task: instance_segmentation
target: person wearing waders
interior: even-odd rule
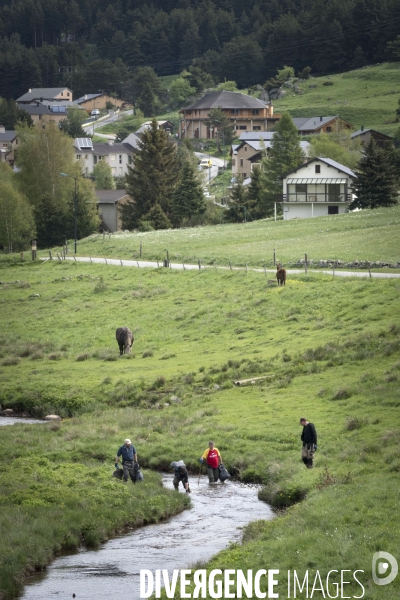
[[[129,476],[134,484],[136,482],[137,456],[136,451],[130,439],[125,439],[123,445],[118,449],[117,454],[115,460],[116,468],[119,462],[119,459],[122,455],[123,477],[123,481],[127,482]]]
[[[302,460],[307,468],[313,468],[313,462],[314,454],[317,449],[317,434],[313,423],[308,422],[306,418],[302,417],[300,420],[300,425],[304,427],[301,436],[302,444]]]
[[[219,471],[218,466],[222,463],[222,459],[221,455],[219,451],[215,446],[213,441],[209,441],[208,447],[203,454],[199,461],[201,464],[206,460],[207,469],[207,473],[209,480],[210,484],[217,482],[219,477]]]
[[[180,481],[182,484],[187,493],[191,493],[188,480],[188,473],[187,469],[185,465],[181,465],[179,466],[175,466],[174,478],[173,483],[175,490],[178,491]]]

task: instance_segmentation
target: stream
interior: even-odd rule
[[[273,519],[273,512],[267,504],[258,500],[259,485],[247,485],[231,481],[209,485],[207,476],[190,477],[192,507],[166,521],[136,529],[129,533],[122,534],[104,543],[96,550],[79,549],[76,553],[61,556],[52,562],[45,571],[28,579],[19,600],[65,600],[71,598],[78,600],[140,600],[139,585],[140,570],[167,569],[170,577],[174,569],[198,569],[213,556],[233,542],[241,542],[243,527],[253,521],[260,519]],[[11,417],[0,417],[0,425],[10,425],[14,423],[43,423],[44,421]],[[162,478],[165,488],[173,489],[173,474],[163,473]],[[180,494],[184,492],[180,484]]]
[[[198,478],[190,478],[192,507],[167,521],[154,525],[149,525],[112,539],[101,545],[98,550],[87,550],[83,548],[71,555],[62,556],[49,565],[45,572],[28,580],[20,600],[43,600],[76,598],[76,600],[121,600],[139,600],[139,577],[141,569],[167,569],[171,578],[173,569],[202,568],[201,563],[228,546],[230,542],[240,542],[242,534],[241,528],[252,521],[259,519],[270,519],[274,516],[271,508],[257,497],[259,486],[242,484],[230,481],[210,486],[206,477],[202,475],[198,486]],[[163,486],[173,489],[172,475],[163,474]]]

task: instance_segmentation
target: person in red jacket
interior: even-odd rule
[[[207,469],[207,474],[209,479],[209,483],[217,483],[219,476],[219,465],[222,464],[222,459],[221,455],[219,451],[215,446],[214,441],[209,441],[208,447],[205,451],[200,459],[200,463],[206,461]]]

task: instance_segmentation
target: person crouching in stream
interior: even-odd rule
[[[210,484],[218,482],[219,476],[219,465],[222,464],[222,459],[221,455],[219,451],[215,446],[214,441],[209,441],[208,447],[203,454],[199,461],[202,465],[205,459],[207,466],[207,473],[209,480]]]
[[[178,491],[180,481],[181,481],[186,493],[191,493],[188,480],[188,471],[182,460],[177,462],[171,463],[174,469],[174,475],[173,484],[176,491]]]

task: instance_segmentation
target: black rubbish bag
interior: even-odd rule
[[[113,472],[112,476],[120,480],[122,480],[123,476],[123,469],[118,468]]]
[[[135,463],[134,468],[134,481],[136,482],[134,483],[143,481],[144,477],[139,465],[139,463]]]
[[[226,481],[230,476],[223,464],[220,464],[218,468],[219,472],[219,480],[222,482]]]

